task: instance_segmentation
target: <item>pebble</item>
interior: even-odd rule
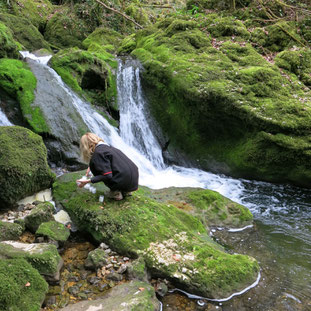
[[[108,249],[109,247],[107,244],[103,243],[101,243],[100,246],[100,248],[104,249]]]
[[[131,259],[127,257],[125,257],[124,256],[123,261],[129,261]]]
[[[106,279],[119,282],[120,281],[123,279],[123,276],[115,272],[111,272],[113,273],[109,273],[106,277]]]
[[[117,272],[120,274],[122,274],[127,270],[127,266],[125,264],[121,264],[121,265],[118,270]]]

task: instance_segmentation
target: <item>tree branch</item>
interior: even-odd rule
[[[117,10],[106,5],[106,4],[99,0],[94,0],[98,3],[106,8],[106,9],[111,11],[122,16],[126,19],[130,21],[135,24],[135,25],[141,29],[143,28],[143,27],[130,17],[123,13]]]

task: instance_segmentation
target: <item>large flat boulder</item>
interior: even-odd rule
[[[61,311],[129,311],[135,310],[138,311],[161,311],[161,306],[155,295],[155,292],[152,286],[147,283],[139,281],[132,281],[132,282],[119,285],[110,290],[104,297],[93,301],[85,301],[74,304],[61,309]]]
[[[146,196],[146,189],[142,189],[136,192],[133,197],[120,201],[107,200],[103,203],[99,203],[99,195],[103,194],[105,189],[103,185],[96,185],[97,193],[93,194],[84,189],[77,188],[75,181],[82,174],[80,172],[62,175],[53,186],[54,199],[65,208],[74,222],[80,230],[91,234],[95,240],[108,244],[110,248],[121,254],[129,256],[133,258],[142,257],[146,263],[148,271],[152,276],[165,278],[170,280],[179,287],[189,292],[212,298],[223,298],[252,284],[257,278],[259,267],[255,259],[245,255],[231,255],[225,252],[223,248],[211,239],[208,232],[200,219],[166,202],[161,202]],[[205,196],[209,194],[204,190],[200,189]],[[194,189],[194,193],[200,190]]]

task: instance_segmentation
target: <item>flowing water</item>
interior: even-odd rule
[[[220,228],[214,232],[215,238],[236,252],[246,253],[255,257],[260,263],[262,276],[257,286],[239,297],[235,297],[228,302],[218,303],[215,308],[225,310],[311,310],[311,190],[297,188],[287,185],[275,185],[269,183],[236,179],[203,171],[195,168],[187,168],[179,166],[167,166],[163,160],[161,148],[149,125],[150,118],[140,83],[140,65],[132,60],[120,60],[117,77],[120,114],[120,131],[111,126],[104,117],[95,111],[90,105],[79,98],[68,88],[63,83],[55,72],[46,65],[46,61],[29,54],[28,55],[42,64],[40,65],[57,79],[61,88],[69,94],[72,99],[72,108],[80,114],[89,130],[104,138],[106,142],[120,149],[126,154],[138,165],[140,172],[140,184],[156,189],[172,186],[193,187],[200,187],[214,190],[231,199],[247,206],[254,213],[255,223],[255,228],[248,229],[244,232],[228,232]],[[193,300],[188,300],[178,294],[172,294],[164,298],[163,310],[202,310],[207,307],[197,305]],[[180,300],[184,301],[180,307]],[[204,300],[199,303],[205,304]]]

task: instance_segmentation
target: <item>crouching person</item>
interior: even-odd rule
[[[80,138],[80,147],[81,155],[84,161],[89,164],[89,168],[93,175],[92,179],[84,180],[78,180],[79,187],[82,188],[88,183],[104,182],[105,184],[110,190],[108,197],[118,200],[122,200],[124,196],[131,195],[131,192],[138,189],[138,181],[139,175],[137,166],[121,151],[118,149],[108,145],[100,137],[93,133],[87,133]]]

